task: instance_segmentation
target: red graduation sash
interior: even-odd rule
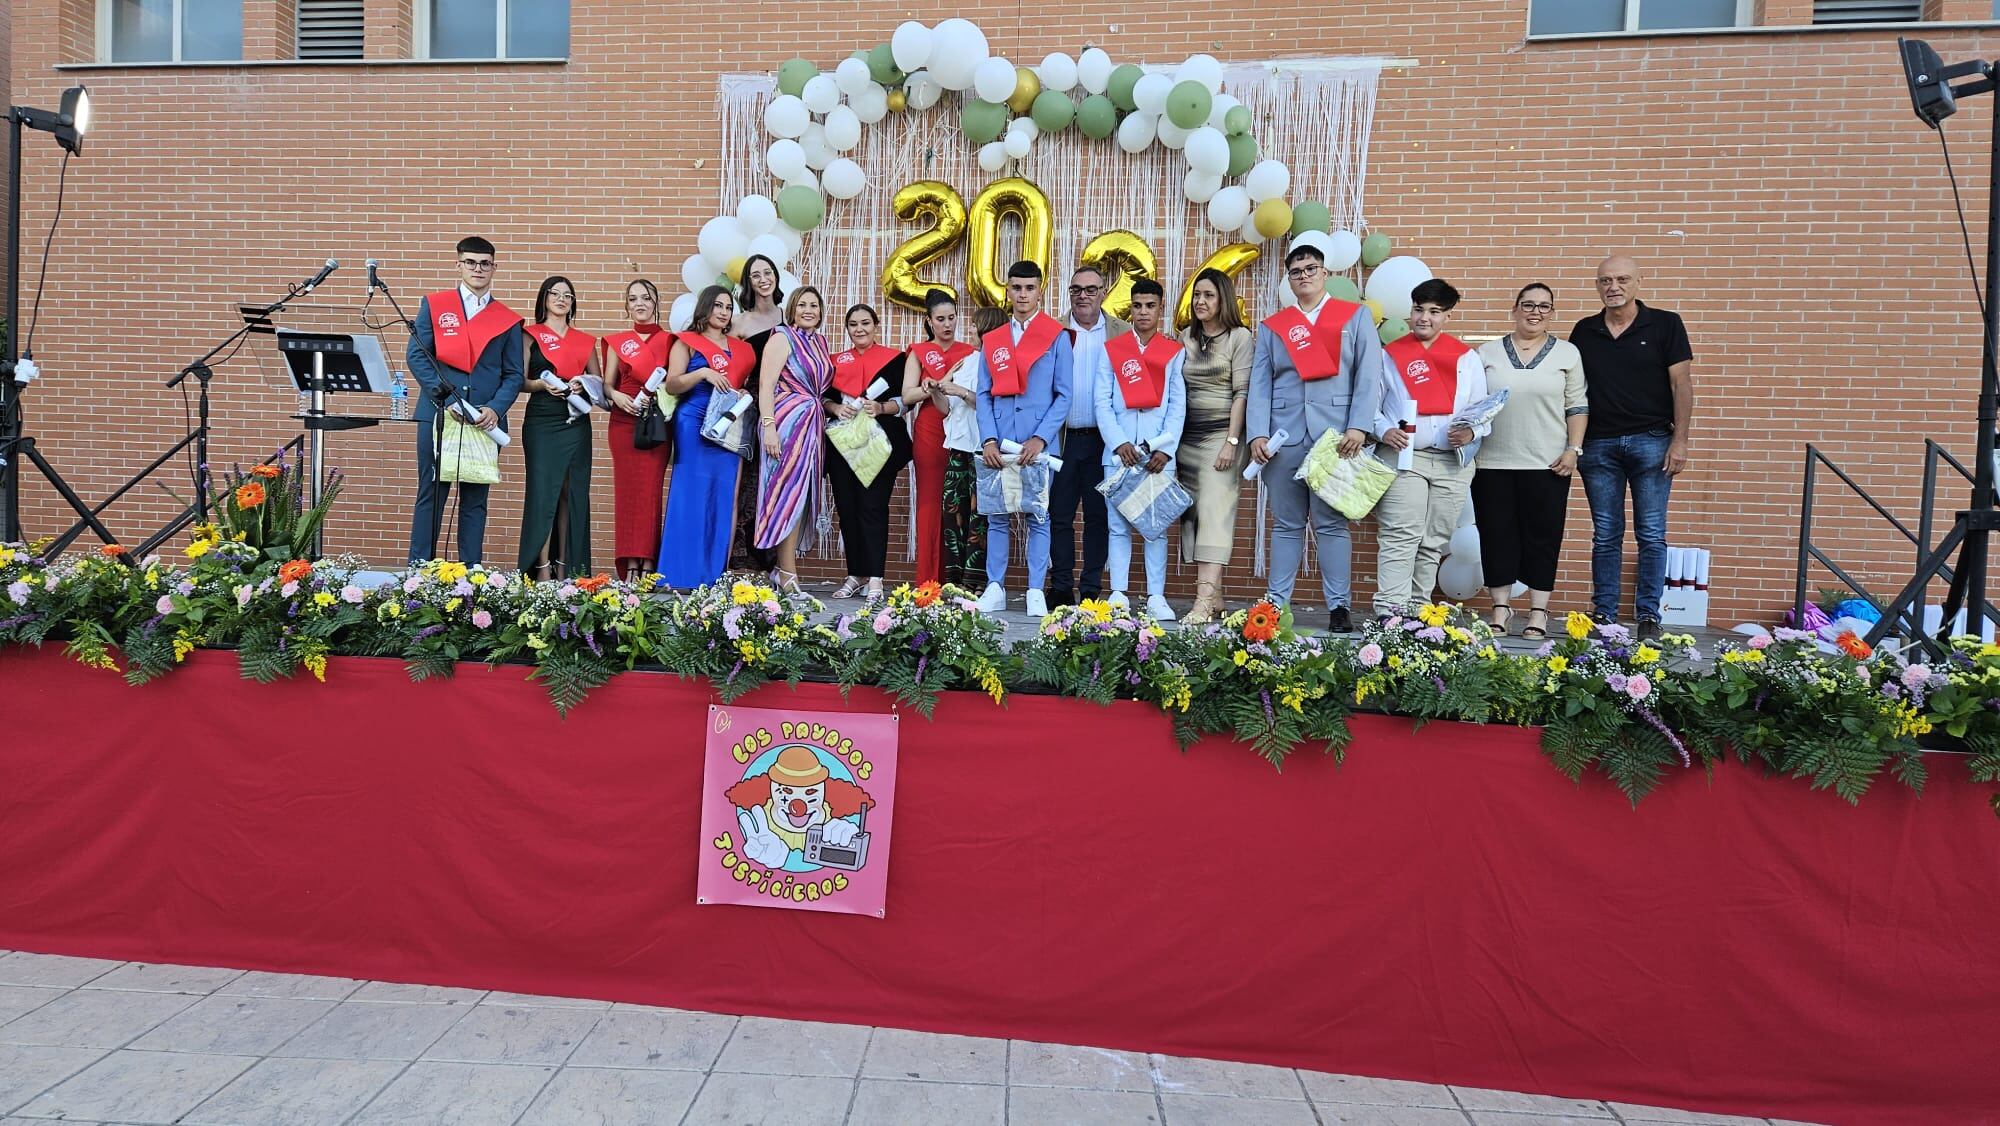
[[[901,357],[902,353],[885,345],[874,344],[864,354],[851,348],[832,355],[832,385],[844,395],[858,398],[864,396],[868,387],[887,364]],[[900,387],[891,389],[900,394]]]
[[[678,334],[678,339],[704,358],[709,367],[725,377],[734,388],[741,390],[750,375],[756,356],[746,341],[728,336],[726,350],[699,332],[687,331]]]
[[[955,341],[947,350],[934,342],[925,341],[911,346],[909,353],[917,358],[925,378],[942,381],[956,365],[976,350],[972,345]]]
[[[459,372],[469,374],[488,345],[495,339],[519,326],[523,320],[497,299],[490,300],[479,315],[467,322],[459,290],[455,288],[427,297],[434,336],[433,354],[438,361]]]
[[[537,343],[543,356],[550,362],[559,378],[566,382],[584,375],[597,340],[588,334],[570,327],[560,335],[547,325],[538,324],[527,326],[526,331]]]
[[[1142,349],[1138,343],[1136,332],[1128,332],[1106,340],[1106,350],[1116,384],[1127,408],[1137,410],[1157,408],[1163,403],[1169,364],[1183,347],[1163,334],[1158,334]]]
[[[1022,394],[1026,389],[1029,372],[1064,330],[1059,322],[1045,313],[1037,313],[1028,324],[1018,344],[1013,340],[1011,323],[1003,325],[982,336],[982,350],[990,379],[990,394],[997,396],[1014,396]]]
[[[618,389],[629,394],[645,381],[653,371],[666,365],[675,335],[662,330],[661,326],[649,323],[609,337],[605,340],[606,351],[616,360],[616,366],[607,363],[604,370],[608,381],[615,373],[619,378]],[[625,378],[634,381],[629,390],[624,384]]]
[[[1421,416],[1450,415],[1456,407],[1458,361],[1472,349],[1452,336],[1441,334],[1427,348],[1411,333],[1385,346],[1385,351],[1401,377],[1404,386],[1414,400],[1416,413]]]
[[[1302,380],[1313,381],[1339,375],[1344,327],[1360,305],[1327,297],[1321,307],[1317,321],[1309,320],[1297,306],[1285,308],[1262,322],[1271,329],[1286,349]]]

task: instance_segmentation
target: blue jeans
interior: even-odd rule
[[[1586,440],[1577,467],[1585,488],[1593,523],[1592,573],[1594,614],[1616,620],[1620,604],[1625,524],[1625,493],[1630,487],[1638,557],[1635,598],[1636,618],[1658,621],[1665,576],[1667,552],[1666,527],[1671,478],[1663,471],[1672,432],[1659,429],[1620,437]]]

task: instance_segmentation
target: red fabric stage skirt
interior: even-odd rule
[[[1842,1123],[1999,1122],[2000,854],[1988,792],[1943,760],[1921,799],[1886,781],[1856,807],[1741,767],[1671,779],[1635,811],[1604,781],[1569,784],[1540,755],[1534,731],[1358,717],[1346,767],[1301,753],[1279,774],[1244,748],[1213,740],[1181,754],[1164,718],[1143,705],[954,695],[904,724],[886,919],[694,904],[705,686],[651,673],[619,676],[563,721],[519,668],[463,667],[454,681],[412,684],[394,660],[334,659],[326,682],[244,683],[228,654],[202,652],[166,680],[138,689],[48,651],[0,653],[9,721],[0,746],[0,948],[469,986],[1236,1059],[1333,1071]],[[884,697],[806,685],[798,707],[884,711]]]

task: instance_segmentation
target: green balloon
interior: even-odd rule
[[[1352,279],[1343,275],[1336,275],[1329,279],[1324,288],[1326,293],[1341,300],[1357,303],[1361,302],[1362,296],[1360,289]]]
[[[1364,266],[1372,268],[1389,258],[1392,253],[1392,242],[1386,234],[1371,232],[1362,241],[1361,260]]]
[[[794,185],[783,188],[778,194],[775,202],[777,210],[783,222],[795,231],[808,231],[818,226],[824,218],[825,204],[819,193],[804,185]]]
[[[1092,94],[1084,99],[1076,114],[1078,126],[1086,136],[1095,139],[1105,139],[1115,133],[1118,123],[1117,108],[1109,98],[1101,94]]]
[[[1410,330],[1409,326],[1403,318],[1387,318],[1378,328],[1378,334],[1380,341],[1384,344],[1388,344],[1409,334]]]
[[[900,84],[905,78],[904,73],[896,66],[890,44],[884,43],[876,46],[868,52],[867,59],[872,80],[886,87]]]
[[[961,113],[961,128],[966,138],[976,144],[985,144],[999,139],[1005,130],[1009,119],[1009,110],[1004,104],[987,102],[971,99],[964,102]]]
[[[1170,90],[1166,104],[1166,115],[1171,122],[1182,129],[1193,129],[1203,124],[1210,115],[1212,108],[1212,96],[1207,87],[1198,82],[1190,80],[1178,83]]]
[[[1228,137],[1229,161],[1226,173],[1229,177],[1239,177],[1248,172],[1256,163],[1259,155],[1258,146],[1254,137],[1246,133]]]
[[[1312,231],[1330,234],[1330,214],[1326,204],[1316,201],[1303,201],[1294,205],[1291,233],[1297,235]]]
[[[812,63],[802,58],[794,58],[785,62],[777,70],[777,85],[781,94],[799,96],[807,82],[818,75],[819,71]]]
[[[1107,81],[1106,94],[1120,111],[1131,112],[1137,108],[1133,96],[1133,89],[1139,79],[1143,76],[1143,72],[1136,64],[1121,64],[1112,71]]]
[[[1239,105],[1230,109],[1224,118],[1224,133],[1230,136],[1246,135],[1250,132],[1253,122],[1251,111],[1246,107]]]
[[[1076,107],[1067,94],[1045,89],[1033,101],[1030,114],[1031,118],[1043,133],[1052,134],[1067,129],[1075,114]]]

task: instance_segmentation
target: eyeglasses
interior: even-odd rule
[[[573,302],[575,299],[575,294],[565,291],[550,291],[547,295],[548,300],[552,301],[559,299]]]
[[[1102,285],[1081,285],[1073,284],[1068,287],[1069,296],[1078,296],[1097,295],[1102,289]]]
[[[458,261],[462,267],[475,272],[484,272],[492,270],[496,263],[492,260],[474,260],[462,259]]]
[[[1551,303],[1522,302],[1517,304],[1517,308],[1526,313],[1541,313],[1545,314],[1553,312],[1555,306]]]
[[[1287,276],[1294,280],[1304,280],[1312,277],[1321,271],[1322,267],[1317,264],[1313,264],[1287,269]]]

